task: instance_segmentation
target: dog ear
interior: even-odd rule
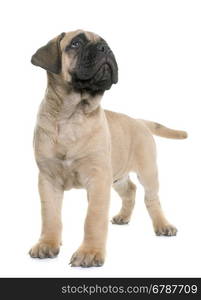
[[[61,57],[60,42],[65,35],[65,33],[61,33],[61,34],[52,40],[50,41],[44,46],[38,49],[34,55],[32,56],[31,63],[44,69],[52,73],[59,74],[61,70]]]

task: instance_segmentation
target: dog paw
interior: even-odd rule
[[[80,247],[73,255],[71,259],[69,264],[73,267],[81,267],[85,268],[90,267],[99,267],[103,265],[104,263],[104,251],[100,250],[101,249],[90,248]]]
[[[29,255],[33,258],[38,258],[42,259],[47,258],[53,258],[57,256],[59,252],[59,247],[56,246],[48,243],[46,242],[39,242],[31,248],[29,252]]]
[[[177,230],[173,225],[169,224],[166,224],[162,225],[155,225],[154,228],[155,232],[157,236],[176,236],[177,232]]]
[[[130,218],[122,216],[123,215],[119,214],[115,216],[114,216],[111,221],[113,223],[111,224],[123,225],[128,224],[130,219]]]

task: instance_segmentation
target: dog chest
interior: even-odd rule
[[[78,112],[75,112],[71,118],[66,118],[65,113],[64,115],[62,111],[58,116],[58,117],[55,124],[56,132],[57,142],[61,144],[66,143],[72,143],[78,141],[82,136],[84,131],[85,123],[84,116]]]
[[[77,171],[76,170],[76,163],[71,159],[63,160],[56,158],[49,158],[47,159],[43,159],[37,162],[40,170],[46,177],[50,181],[55,185],[58,186],[62,187],[66,190],[68,190],[72,188],[80,188],[82,187],[79,179],[79,175]]]

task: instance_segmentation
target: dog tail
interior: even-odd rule
[[[158,123],[150,121],[145,120],[141,120],[149,129],[152,133],[153,134],[161,137],[173,139],[186,139],[188,136],[187,132],[178,130],[171,129],[164,126]]]

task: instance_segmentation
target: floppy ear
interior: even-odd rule
[[[61,57],[60,42],[64,36],[66,34],[62,32],[59,36],[50,41],[44,46],[38,49],[34,55],[32,56],[31,63],[37,66],[39,66],[50,72],[57,74],[59,74],[61,70]]]

